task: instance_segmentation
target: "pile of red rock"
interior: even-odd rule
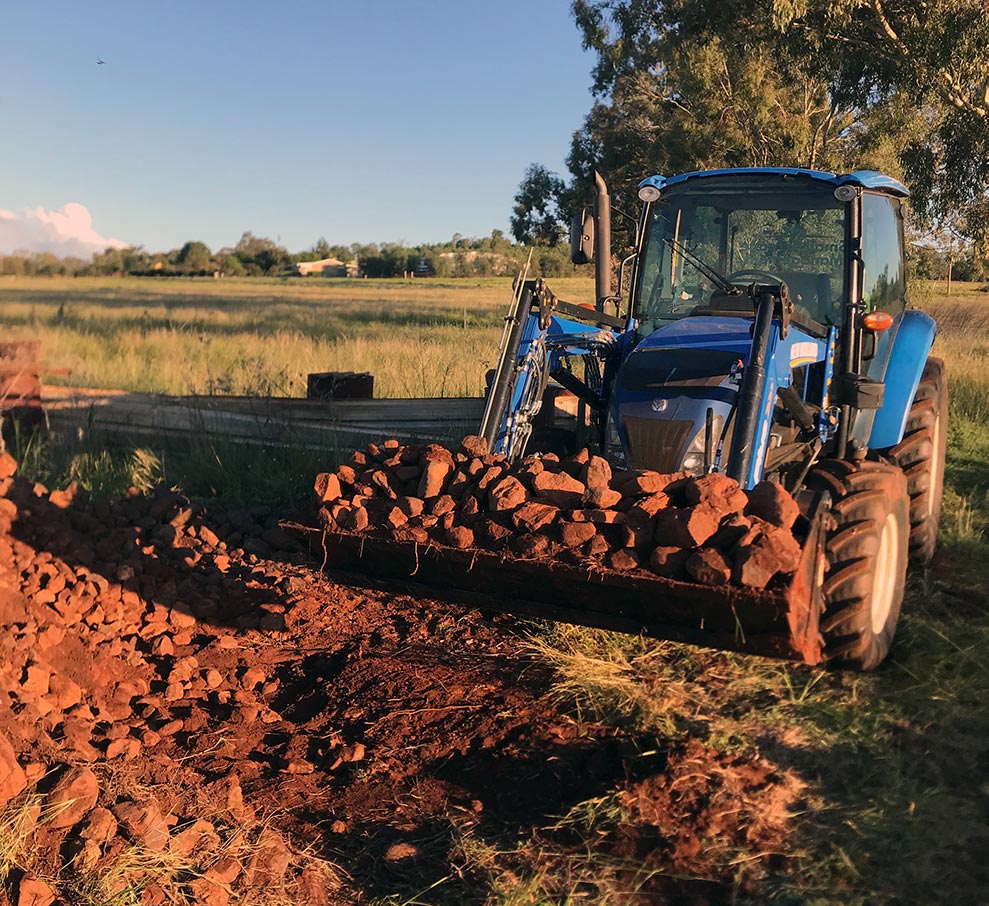
[[[201,737],[220,726],[252,746],[282,720],[270,705],[279,684],[237,631],[263,629],[267,636],[285,634],[283,592],[294,579],[267,575],[247,547],[295,546],[266,516],[258,522],[246,511],[230,511],[206,524],[204,507],[164,488],[149,496],[134,492],[124,501],[84,501],[74,488],[52,491],[16,475],[16,461],[0,453],[0,817],[30,843],[31,861],[44,867],[45,881],[26,873],[13,883],[14,903],[49,906],[77,880],[112,864],[133,845],[197,868],[185,889],[189,902],[225,906],[233,889],[281,885],[288,876],[298,888],[301,860],[283,837],[257,820],[241,794],[242,769],[213,758],[207,777],[191,761]],[[258,844],[240,861],[230,857],[229,841],[244,840],[245,829]],[[158,890],[140,902],[172,903],[172,894]],[[138,881],[122,875],[123,885]]]
[[[763,589],[778,576],[785,577],[797,570],[801,548],[793,530],[800,514],[797,503],[780,485],[766,481],[746,493],[735,481],[717,473],[699,477],[640,470],[613,472],[608,461],[585,450],[564,459],[552,454],[534,455],[512,464],[499,454],[490,454],[482,437],[466,437],[456,452],[439,445],[405,446],[392,439],[356,452],[334,472],[319,473],[314,484],[321,522],[329,531],[382,533],[398,540],[496,552],[525,559],[552,558],[577,565],[603,567],[622,572],[644,569],[666,578],[716,585],[729,583]]]

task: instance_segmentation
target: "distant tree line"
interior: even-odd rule
[[[73,257],[60,258],[50,253],[17,253],[0,257],[0,275],[19,276],[43,275],[86,276],[285,276],[295,263],[335,258],[345,264],[356,261],[356,272],[362,276],[381,278],[403,277],[407,275],[449,277],[514,276],[529,255],[529,246],[514,242],[497,228],[486,238],[467,238],[455,233],[449,242],[409,246],[399,243],[332,245],[322,238],[305,251],[292,253],[272,240],[245,231],[237,245],[213,251],[202,241],[190,241],[168,252],[150,252],[141,247],[111,248],[95,253],[89,261]],[[557,276],[573,272],[566,249],[539,242],[533,249],[529,273],[534,276]]]
[[[139,247],[106,250],[95,254],[87,261],[77,257],[60,258],[48,252],[0,255],[0,276],[286,276],[290,264],[334,258],[343,262],[357,262],[357,275],[373,278],[400,278],[404,276],[460,277],[515,276],[524,265],[531,245],[512,242],[496,229],[488,238],[465,238],[457,234],[447,243],[407,246],[399,243],[331,245],[321,238],[308,250],[292,254],[272,241],[246,232],[237,246],[213,252],[203,242],[191,241],[168,253],[150,253]],[[942,240],[908,245],[908,263],[914,276],[923,279],[945,279],[950,267],[953,279],[961,281],[989,281],[989,264],[968,242]],[[579,272],[570,264],[567,244],[537,240],[531,246],[530,276],[555,277]]]

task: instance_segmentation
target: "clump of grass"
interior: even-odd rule
[[[981,518],[985,510],[989,509],[989,488],[980,501],[975,503],[976,495],[962,495],[948,487],[943,496],[941,519],[939,526],[939,539],[943,546],[953,546],[969,544],[979,545],[986,539]]]
[[[65,487],[72,481],[91,494],[102,497],[122,497],[131,487],[147,494],[163,484],[190,496],[276,506],[282,508],[304,508],[310,504],[313,477],[319,472],[336,467],[351,451],[343,449],[232,443],[191,438],[162,441],[155,447],[103,447],[35,434],[15,442],[8,448],[19,464],[18,473],[53,489]]]
[[[578,715],[644,731],[671,736],[678,734],[685,697],[689,697],[688,682],[692,658],[690,652],[682,646],[624,634],[563,624],[551,624],[531,634],[528,643],[534,655],[553,666],[557,677],[552,691],[556,698],[571,705]],[[661,687],[654,681],[661,671],[665,680]]]
[[[46,803],[44,795],[31,791],[24,791],[10,801],[0,812],[0,885],[4,884],[13,869],[18,868],[23,870],[29,867],[34,834],[37,829],[53,820],[72,804],[71,799],[52,806]]]
[[[163,481],[164,475],[162,462],[158,454],[147,448],[140,447],[117,454],[108,450],[82,451],[72,455],[58,479],[59,484],[76,481],[89,492],[101,495],[118,495],[132,487],[144,493],[148,492]]]
[[[335,467],[346,455],[336,450],[213,442],[192,439],[187,443],[172,443],[163,455],[165,482],[191,496],[301,508],[310,505],[313,479],[317,473]]]
[[[6,882],[11,870],[21,866],[21,859],[29,849],[34,831],[38,825],[41,817],[43,798],[40,794],[28,794],[17,797],[0,812],[0,884]]]
[[[17,435],[7,449],[18,462],[18,472],[51,488],[64,487],[74,481],[87,492],[102,496],[122,496],[131,487],[147,493],[166,479],[161,454],[147,447],[111,449],[48,438],[38,432]]]
[[[76,902],[85,903],[89,906],[140,906],[146,891],[153,887],[160,888],[173,904],[189,904],[192,900],[182,891],[182,885],[200,875],[193,861],[166,850],[153,850],[141,845],[134,845],[126,848],[108,863],[67,885]]]
[[[156,888],[166,896],[169,903],[184,906],[200,902],[190,886],[193,882],[208,878],[210,869],[223,858],[234,858],[246,871],[252,861],[268,844],[267,835],[273,816],[266,820],[225,824],[213,814],[217,835],[188,855],[179,855],[167,849],[154,850],[139,844],[130,846],[93,869],[67,879],[62,884],[77,902],[93,906],[140,906],[149,889]],[[327,892],[339,891],[342,886],[342,870],[309,848],[291,849],[292,859],[288,872],[281,879],[271,880],[263,887],[257,884],[245,885],[239,877],[230,885],[218,885],[232,903],[247,906],[293,906],[300,901],[299,878],[304,872],[312,882],[315,877]]]

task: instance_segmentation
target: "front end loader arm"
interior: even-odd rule
[[[519,283],[507,318],[498,359],[479,432],[487,441],[490,451],[501,453],[513,460],[522,456],[532,431],[532,420],[541,408],[544,391],[551,376],[566,376],[564,386],[586,400],[594,408],[599,409],[604,405],[596,389],[588,387],[576,377],[560,367],[562,361],[571,356],[606,356],[614,349],[617,337],[614,331],[624,326],[624,321],[587,308],[558,300],[542,279]],[[590,323],[581,323],[570,318],[579,318]]]

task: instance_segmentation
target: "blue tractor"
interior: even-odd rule
[[[941,501],[947,425],[947,390],[941,361],[929,356],[936,329],[931,317],[907,307],[903,220],[907,189],[896,180],[868,170],[841,175],[804,169],[750,168],[704,171],[642,180],[638,193],[643,205],[631,254],[621,264],[614,293],[608,190],[598,174],[595,209],[575,218],[571,239],[572,261],[596,264],[596,306],[580,306],[558,299],[542,280],[518,280],[480,430],[493,450],[515,459],[551,440],[534,429],[551,381],[575,394],[586,405],[599,449],[615,468],[726,474],[748,490],[763,480],[778,482],[796,497],[807,517],[806,571],[788,592],[790,645],[805,659],[865,670],[877,666],[889,652],[900,610],[908,561],[925,565],[933,555]],[[727,601],[734,616],[778,605],[752,600],[743,608]],[[661,593],[654,604],[661,611],[675,609]]]

